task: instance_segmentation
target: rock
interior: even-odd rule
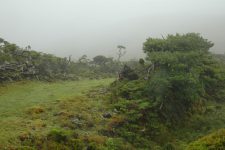
[[[112,116],[108,111],[106,114],[105,112],[102,116],[105,118],[111,118]]]
[[[118,113],[120,112],[115,108],[114,108],[113,112],[117,114]]]
[[[57,112],[52,115],[54,116],[58,116],[65,115],[65,112],[61,111],[59,112]]]
[[[82,125],[83,123],[80,119],[76,118],[72,118],[71,121],[72,123],[78,125]]]

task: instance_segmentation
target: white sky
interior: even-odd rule
[[[162,35],[178,33],[197,32],[215,43],[215,45],[212,51],[218,53],[225,53],[225,0],[0,0],[0,37],[17,44],[22,47],[29,45],[36,50],[54,54],[58,56],[69,56],[71,53],[75,59],[86,53],[90,57],[100,54],[108,56],[114,56],[116,52],[116,46],[120,44],[127,47],[127,58],[136,58],[141,57],[142,45],[146,38],[150,37],[160,37]]]

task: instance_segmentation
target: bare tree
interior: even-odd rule
[[[123,57],[126,53],[126,49],[125,51],[126,47],[125,46],[119,45],[117,46],[118,50],[118,54],[117,52],[118,57],[117,60],[120,61],[121,57]]]

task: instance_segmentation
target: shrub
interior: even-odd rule
[[[135,71],[128,66],[126,65],[125,64],[121,72],[120,73],[120,79],[135,80],[139,79],[138,78],[138,74],[136,73],[135,72]]]
[[[69,134],[63,130],[58,129],[54,129],[52,130],[51,130],[47,136],[48,140],[52,140],[58,142],[64,142],[68,141]]]

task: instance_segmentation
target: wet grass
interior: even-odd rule
[[[114,79],[104,79],[100,80],[93,80],[71,81],[59,82],[51,83],[32,81],[21,82],[0,86],[0,148],[5,146],[14,145],[19,145],[22,137],[32,134],[36,136],[46,135],[52,128],[61,128],[69,130],[76,130],[82,134],[90,134],[95,131],[104,120],[101,118],[101,114],[104,110],[104,101],[101,99],[89,97],[86,95],[88,91],[109,85]],[[82,127],[79,127],[79,124],[74,124],[73,119],[77,119],[78,117],[82,123]]]

